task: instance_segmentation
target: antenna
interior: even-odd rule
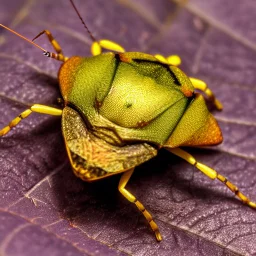
[[[23,36],[11,29],[1,24],[0,23],[0,27],[2,27],[16,35],[21,38],[33,45],[35,46],[44,52],[44,54],[49,52],[32,41]]]
[[[97,41],[88,28],[81,16],[73,1],[74,0],[70,0],[71,3],[73,7],[81,21],[88,33],[93,42],[97,42]]]

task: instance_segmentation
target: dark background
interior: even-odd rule
[[[117,188],[120,175],[91,184],[83,182],[74,176],[68,161],[60,129],[60,118],[34,114],[0,140],[0,255],[158,255],[256,255],[256,211],[242,204],[219,182],[210,180],[188,164],[165,151],[161,151],[158,157],[139,167],[128,184],[128,189],[133,192],[154,216],[163,236],[163,242],[157,243],[142,214],[120,195]],[[256,42],[256,5],[254,0],[216,0],[212,1],[192,0],[181,6],[174,1],[162,0],[106,0],[74,0],[95,37],[111,39],[123,45],[127,51],[141,51],[166,55],[179,54],[183,59],[182,69],[188,74],[205,80],[223,103],[224,111],[215,114],[224,133],[224,144],[210,149],[188,149],[200,161],[216,169],[240,187],[245,194],[256,200],[256,110]],[[4,126],[31,103],[40,103],[56,106],[59,94],[57,76],[59,62],[45,58],[39,50],[5,30],[0,29],[0,128]],[[48,29],[55,35],[67,56],[78,55],[89,55],[89,37],[68,1],[34,0],[0,0],[0,22],[12,28],[31,39],[44,29]],[[50,43],[43,37],[36,42],[51,51]]]

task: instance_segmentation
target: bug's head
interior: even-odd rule
[[[100,102],[102,90],[98,90],[97,88],[104,88],[107,90],[110,85],[113,78],[113,72],[115,71],[116,63],[115,55],[112,53],[106,53],[108,54],[103,54],[92,57],[87,57],[73,56],[63,63],[59,70],[58,76],[60,89],[62,95],[65,102],[73,104],[87,108],[96,104],[95,99],[98,99]]]

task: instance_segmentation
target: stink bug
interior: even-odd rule
[[[63,110],[39,104],[35,104],[23,112],[0,131],[0,136],[5,135],[22,120],[34,112],[51,115],[62,116],[62,131],[68,156],[75,175],[86,181],[95,181],[115,174],[122,173],[118,189],[126,199],[135,204],[147,220],[158,241],[162,240],[158,227],[151,215],[145,208],[126,187],[135,167],[156,156],[159,149],[164,148],[187,161],[211,179],[217,179],[222,182],[245,203],[251,207],[256,208],[256,204],[241,193],[237,187],[220,174],[211,168],[197,161],[193,156],[182,150],[180,146],[208,146],[222,143],[222,134],[216,120],[208,110],[202,95],[193,91],[197,89],[203,91],[218,110],[222,110],[222,105],[215,97],[204,81],[194,78],[188,78],[178,67],[181,59],[177,56],[165,57],[161,55],[152,55],[139,52],[125,52],[123,47],[114,42],[107,40],[96,40],[85,25],[72,0],[70,1],[88,32],[93,42],[91,47],[92,57],[86,57],[74,56],[69,58],[64,55],[60,46],[49,31],[45,30],[38,34],[35,39],[45,33],[57,53],[51,53],[34,43],[1,24],[0,26],[16,34],[41,49],[46,56],[63,62],[58,74],[60,89],[63,99]],[[111,50],[107,53],[102,53],[102,49]]]

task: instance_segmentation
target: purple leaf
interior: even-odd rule
[[[61,133],[60,118],[34,114],[23,121],[6,136],[0,139],[0,255],[145,255],[256,255],[256,211],[242,204],[221,182],[210,180],[188,164],[165,151],[161,151],[157,157],[139,167],[127,186],[149,210],[158,224],[164,240],[158,243],[142,215],[117,190],[119,175],[90,184],[82,181],[75,177],[69,164]],[[256,5],[252,0],[220,1],[191,0],[180,6],[181,1],[126,0],[90,1],[74,0],[95,38],[106,38],[118,42],[129,51],[142,51],[166,55],[179,54],[182,58],[182,68],[188,75],[205,80],[224,105],[224,110],[215,114],[224,133],[224,142],[221,146],[205,149],[188,149],[198,160],[214,168],[238,185],[243,193],[256,200],[256,110],[256,74],[256,26],[255,19]],[[57,74],[60,63],[43,56],[39,50],[6,30],[0,28],[0,128],[4,127],[32,103],[39,103],[56,106],[59,95]],[[49,29],[63,48],[65,55],[90,55],[90,43],[89,37],[68,1],[30,1],[0,0],[0,22],[31,39],[44,29]],[[52,50],[47,38],[43,36],[35,42],[47,49]]]

